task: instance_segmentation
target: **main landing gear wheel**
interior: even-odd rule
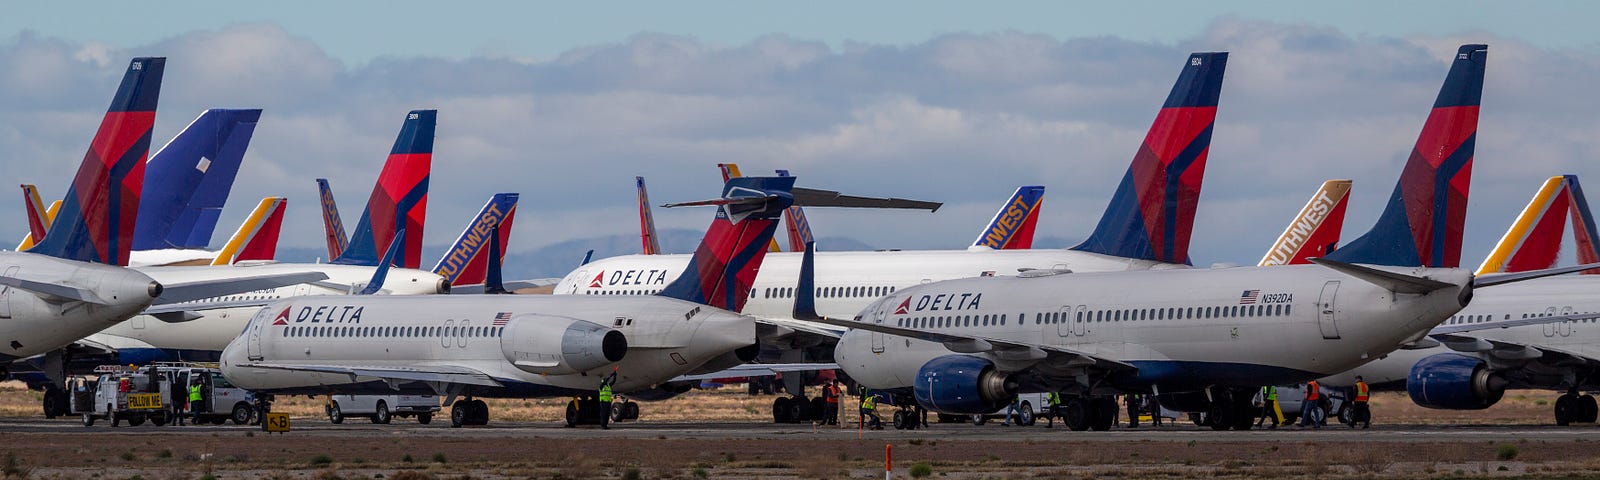
[[[481,400],[473,399],[463,399],[452,404],[451,413],[452,428],[458,428],[465,425],[486,425],[489,418],[487,404]]]
[[[1597,404],[1595,397],[1591,395],[1586,394],[1577,398],[1578,415],[1573,421],[1581,423],[1594,423],[1600,415],[1600,408]]]
[[[1579,414],[1579,397],[1571,393],[1567,393],[1560,396],[1555,403],[1554,408],[1555,421],[1558,426],[1566,426],[1575,421]]]
[[[785,396],[779,396],[773,400],[772,406],[773,422],[778,424],[797,423],[793,418],[793,411],[790,398]]]
[[[67,414],[68,400],[66,393],[61,389],[49,385],[44,391],[42,405],[44,414],[47,419],[52,419]]]
[[[1114,422],[1119,409],[1117,403],[1113,397],[1103,396],[1090,398],[1089,404],[1091,413],[1090,428],[1095,431],[1106,431],[1110,430]]]
[[[1090,410],[1090,406],[1088,401],[1082,397],[1073,397],[1066,400],[1063,404],[1063,410],[1062,419],[1064,424],[1072,431],[1083,431],[1087,430],[1091,427]]]

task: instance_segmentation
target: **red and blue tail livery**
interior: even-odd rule
[[[137,251],[176,248],[204,248],[209,245],[221,212],[226,202],[261,113],[261,109],[208,109],[163,147],[155,152],[147,163],[147,177],[142,194],[132,248]]]
[[[1074,250],[1170,263],[1190,263],[1188,249],[1228,55],[1224,52],[1191,53],[1175,84],[1094,232]]]
[[[1045,186],[1023,186],[1018,188],[1006,203],[1002,205],[986,228],[982,230],[972,246],[998,250],[1009,249],[1029,249],[1032,245],[1044,193]]]
[[[491,243],[498,243],[498,252],[504,252],[508,242],[519,196],[515,193],[500,193],[492,196],[434,268],[433,272],[444,277],[454,285],[484,284],[486,280]]]
[[[409,113],[370,197],[365,210],[345,249],[332,263],[374,266],[380,261],[380,252],[386,249],[395,237],[397,231],[403,229],[409,232],[397,258],[401,268],[420,268],[420,259],[436,119],[436,110],[414,110]]]
[[[1461,246],[1487,53],[1487,45],[1464,45],[1459,48],[1445,81],[1386,207],[1372,230],[1326,257],[1341,262],[1399,266],[1456,267],[1460,265]]]
[[[24,199],[29,229],[29,235],[24,242],[35,241],[44,237],[50,223],[50,219],[44,204],[36,186],[24,183],[21,187],[24,193]]]
[[[659,295],[698,303],[735,312],[741,311],[749,296],[751,287],[774,234],[781,214],[795,202],[792,193],[796,177],[733,177],[726,181],[721,199],[678,205],[715,205],[719,207],[709,229],[693,255],[687,269],[661,291]]]
[[[42,240],[28,251],[66,259],[126,266],[128,262],[144,179],[145,168],[166,58],[156,57],[133,58],[69,189],[59,213]]]

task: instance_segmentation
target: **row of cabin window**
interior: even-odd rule
[[[889,286],[856,286],[852,287],[817,287],[814,298],[877,298],[894,293],[897,287]],[[794,298],[796,289],[792,287],[768,287],[761,290],[763,298]],[[755,292],[751,292],[754,297]]]
[[[1447,325],[1452,325],[1486,323],[1494,320],[1493,315],[1487,314],[1481,314],[1477,315],[1459,315],[1453,316],[1444,323]],[[1519,316],[1524,319],[1555,316],[1556,314],[1553,309],[1542,313],[1524,313]],[[1594,323],[1597,319],[1583,319],[1577,321],[1588,323]],[[1503,320],[1511,320],[1511,314],[1503,314]],[[1582,314],[1588,312],[1571,312],[1568,314]]]
[[[363,338],[427,338],[443,336],[452,338],[457,337],[498,337],[503,333],[504,327],[462,326],[429,327],[421,326],[395,327],[386,326],[378,327],[332,326],[291,326],[285,332],[285,337]]]
[[[641,290],[615,290],[611,291],[603,290],[585,290],[585,294],[590,295],[653,295],[659,292],[659,289],[645,289]]]
[[[1004,326],[1008,320],[1008,314],[967,315],[902,318],[896,321],[899,327],[904,328],[922,329],[983,326]]]
[[[1100,310],[1089,312],[1076,312],[1076,322],[1099,322],[1196,319],[1278,316],[1291,314],[1292,306],[1288,304],[1274,304],[1272,305],[1244,305],[1197,307],[1175,307],[1146,309]],[[1066,320],[1065,312],[1035,314],[1035,324],[1048,323],[1059,323]]]
[[[239,295],[232,295],[217,297],[206,299],[194,300],[182,303],[217,302],[245,301],[250,300],[274,300],[282,298],[281,295],[249,295],[241,294]]]

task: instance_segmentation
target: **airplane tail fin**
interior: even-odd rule
[[[326,179],[319,178],[315,180],[318,185],[324,223],[325,237],[329,259],[338,258],[347,247],[348,241],[330,185]]]
[[[662,253],[653,218],[653,217],[643,176],[636,176],[636,184],[640,222],[640,231],[642,246],[642,253],[646,255],[656,255]]]
[[[254,260],[270,260],[274,259],[287,200],[280,197],[267,197],[262,200],[218,253],[211,265],[229,265],[239,261]]]
[[[151,156],[147,166],[147,181],[144,186],[133,241],[133,250],[150,250],[170,248],[204,248],[209,245],[222,209],[225,204],[260,115],[261,109],[209,109],[204,112],[168,143]]]
[[[1044,193],[1045,186],[1022,186],[1002,205],[990,222],[980,233],[972,245],[973,248],[1002,249],[1027,249],[1031,248]]]
[[[1185,264],[1190,262],[1188,250],[1228,54],[1224,52],[1191,53],[1166,102],[1163,105],[1095,230],[1084,242],[1072,249],[1115,256]]]
[[[140,57],[132,60],[70,187],[57,217],[43,238],[29,252],[67,259],[123,266],[127,264],[137,215],[165,60],[161,57]]]
[[[1352,180],[1328,180],[1323,183],[1258,264],[1260,266],[1309,264],[1308,258],[1322,257],[1336,250],[1341,233]]]
[[[749,292],[776,228],[778,217],[795,202],[792,193],[796,177],[731,177],[726,182],[720,199],[693,204],[719,206],[710,227],[694,253],[687,269],[661,291],[659,295],[703,304],[736,312],[740,311],[749,297]]]
[[[1341,262],[1402,266],[1458,267],[1466,212],[1487,49],[1486,45],[1463,45],[1459,49],[1435,103],[1384,212],[1371,230],[1327,257]]]
[[[35,239],[43,239],[50,222],[49,216],[35,185],[25,184],[21,186],[23,192],[27,218],[29,226],[29,236],[24,239],[24,247],[18,249],[25,249],[35,243]]]
[[[386,280],[387,273],[395,263],[399,252],[403,248],[406,238],[404,229],[400,229],[386,250],[384,255],[377,264],[373,275],[366,286],[355,295],[373,295],[380,292]]]
[[[436,121],[436,110],[414,110],[408,113],[407,118],[382,170],[360,220],[347,246],[332,263],[371,266],[378,264],[380,250],[389,244],[400,229],[410,233],[398,257],[402,268],[420,268],[420,256],[424,231],[426,205]]]
[[[814,241],[812,231],[801,206],[791,206],[786,211],[784,216],[788,240],[792,252],[804,250],[805,245]],[[783,177],[791,176],[787,170],[777,170],[778,176]],[[773,251],[777,251],[774,247]]]
[[[454,285],[484,284],[489,268],[489,244],[496,243],[497,252],[505,252],[519,197],[517,193],[500,193],[494,195],[467,226],[456,241],[431,271],[444,277]]]
[[[1477,270],[1476,275],[1530,271],[1552,268],[1558,261],[1567,219],[1571,219],[1580,264],[1594,263],[1599,256],[1595,250],[1592,216],[1574,175],[1552,177],[1546,180]]]
[[[62,203],[62,200],[54,200],[44,212],[43,223],[47,232],[50,224],[52,223]],[[16,251],[25,251],[33,247],[37,242],[36,238],[42,238],[43,235],[36,237],[31,233],[24,237],[23,241],[17,247]]]
[[[738,165],[734,163],[717,164],[722,175],[723,181],[726,182],[730,179],[743,177]],[[781,251],[776,239],[774,237],[768,244],[768,252],[777,252]],[[788,176],[785,170],[784,172],[779,174],[779,177]]]

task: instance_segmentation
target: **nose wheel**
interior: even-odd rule
[[[451,428],[458,428],[465,425],[487,425],[489,417],[488,407],[484,401],[475,399],[467,398],[453,403],[451,409]]]

